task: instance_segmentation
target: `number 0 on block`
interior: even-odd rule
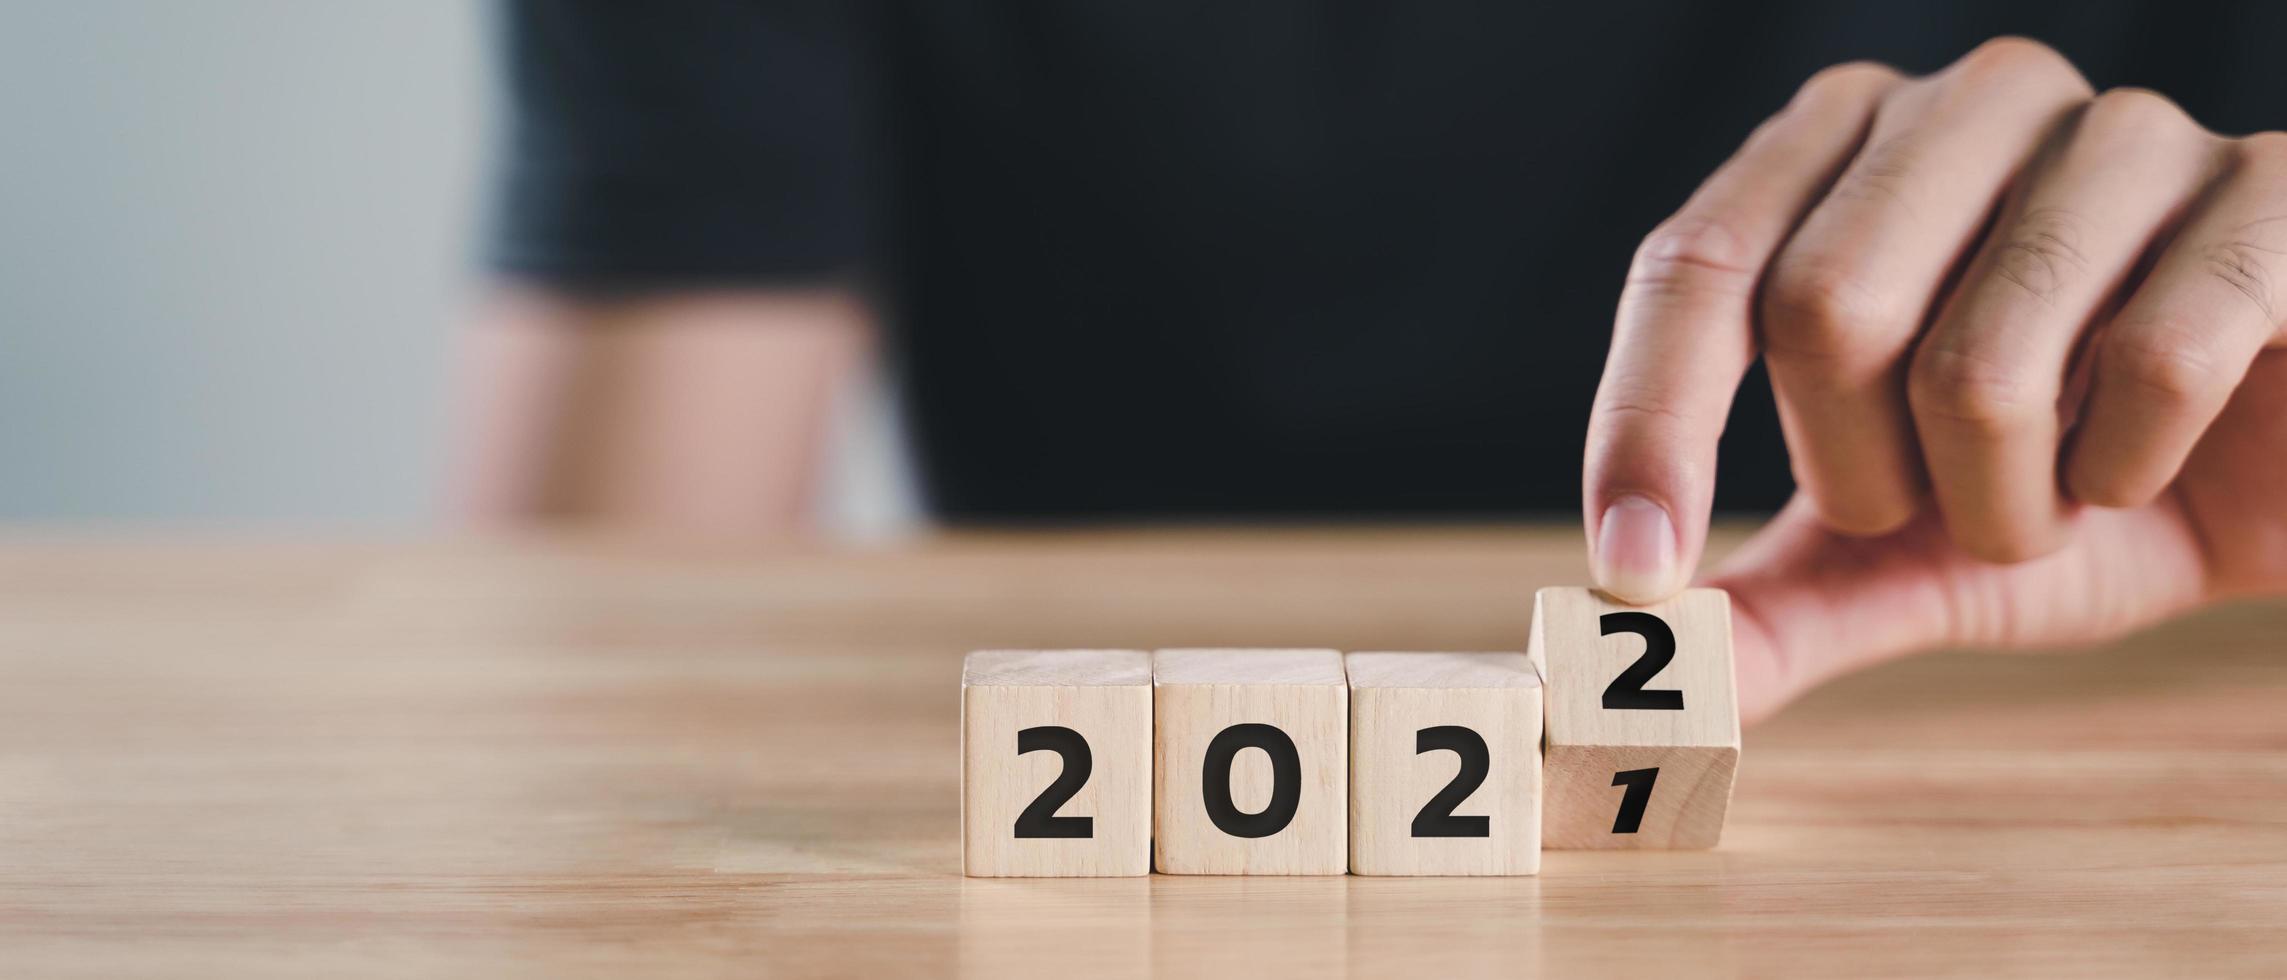
[[[1159,872],[1171,874],[1234,874],[1335,875],[1345,873],[1347,856],[1348,692],[1341,655],[1334,650],[1161,649],[1154,656],[1154,859]]]

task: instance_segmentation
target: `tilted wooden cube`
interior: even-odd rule
[[[1538,672],[1523,653],[1433,653],[1353,652],[1344,657],[1350,686],[1350,870],[1359,875],[1530,875],[1538,872],[1540,848],[1542,693]]]
[[[1541,672],[1545,690],[1543,845],[1550,848],[1692,849],[1713,847],[1721,837],[1740,751],[1740,731],[1734,678],[1728,595],[1717,589],[1691,589],[1657,605],[1635,608],[1584,588],[1544,588],[1538,592],[1529,653]]]
[[[1331,650],[1189,650],[1159,650],[1155,655],[1154,853],[1158,870],[1170,874],[1342,875],[1347,867],[1348,690],[1340,654]]]
[[[977,651],[966,658],[963,675],[962,779],[964,870],[970,876],[1129,876],[1149,873],[1153,710],[1150,654],[1129,650],[1001,651]]]

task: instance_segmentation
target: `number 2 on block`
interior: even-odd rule
[[[1644,686],[1674,659],[1677,643],[1673,631],[1663,620],[1649,613],[1637,611],[1605,613],[1600,619],[1601,634],[1630,633],[1643,637],[1647,643],[1643,654],[1611,682],[1602,694],[1602,706],[1607,709],[1677,710],[1685,708],[1681,690],[1646,690]]]
[[[1087,816],[1057,816],[1054,812],[1084,788],[1092,771],[1092,753],[1084,737],[1072,729],[1059,726],[1041,726],[1021,730],[1018,734],[1018,751],[1020,755],[1036,751],[1053,751],[1062,758],[1063,768],[1058,777],[1020,813],[1014,824],[1014,837],[1021,839],[1093,838],[1093,819]]]
[[[1411,823],[1411,835],[1416,838],[1461,838],[1490,836],[1490,817],[1457,815],[1453,811],[1482,785],[1491,770],[1490,751],[1483,737],[1473,730],[1463,726],[1437,726],[1418,730],[1416,736],[1416,754],[1440,750],[1452,751],[1460,757],[1461,765],[1455,777],[1425,804]]]

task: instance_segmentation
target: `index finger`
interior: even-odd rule
[[[1882,96],[1902,80],[1898,72],[1878,64],[1853,64],[1825,70],[1808,81],[1790,104],[1756,131],[1677,213],[1647,237],[1637,254],[1621,295],[1611,349],[1591,413],[1584,470],[1584,509],[1594,575],[1599,587],[1625,601],[1654,602],[1686,586],[1703,547],[1713,494],[1716,448],[1739,382],[1756,355],[1755,296],[1765,268],[1793,229],[1858,150]]]

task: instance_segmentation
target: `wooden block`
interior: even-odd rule
[[[1728,595],[1717,589],[1691,589],[1657,605],[1633,608],[1585,588],[1544,588],[1538,592],[1529,651],[1545,684],[1543,843],[1548,848],[1689,849],[1713,847],[1720,838],[1739,757],[1740,736],[1733,668]]]
[[[1525,654],[1352,652],[1344,658],[1350,686],[1350,870],[1359,875],[1532,875],[1539,870],[1542,708],[1539,674]]]
[[[1192,650],[1160,650],[1155,656],[1154,853],[1158,870],[1169,874],[1343,874],[1347,857],[1347,686],[1340,655],[1334,650]]]
[[[969,876],[1129,876],[1149,873],[1152,717],[1151,656],[1140,650],[1012,651],[971,652],[964,663],[962,749],[964,870]]]

